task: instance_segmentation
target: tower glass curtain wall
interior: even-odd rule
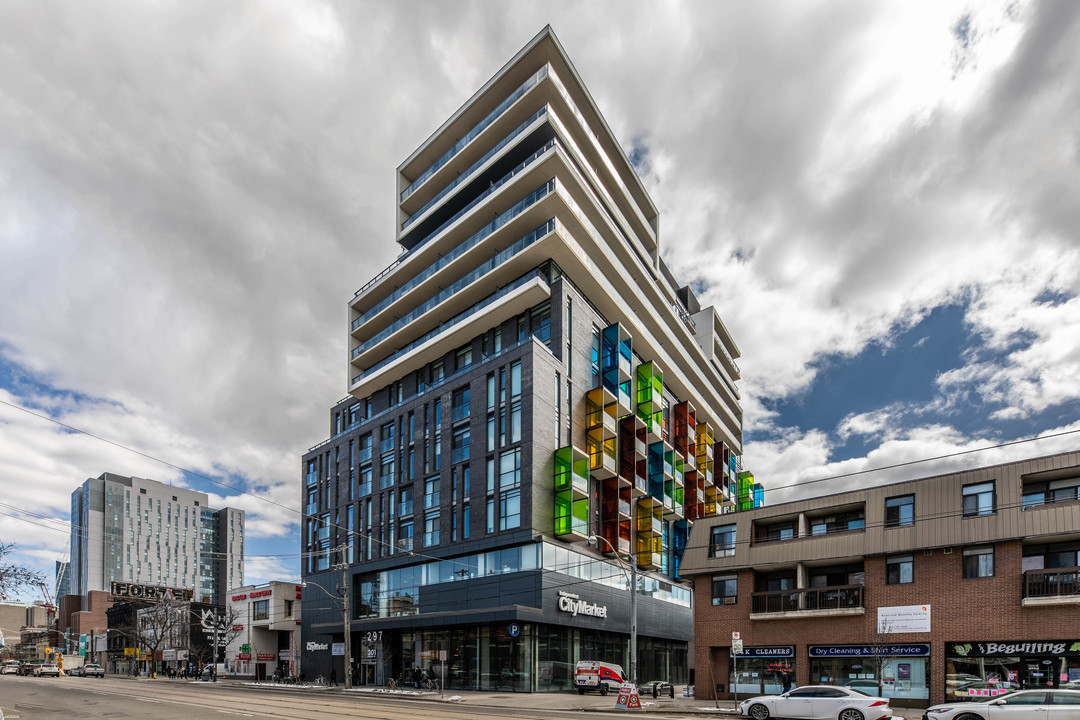
[[[691,617],[689,588],[676,575],[691,522],[735,507],[735,476],[723,468],[740,453],[742,414],[736,391],[738,349],[712,307],[701,308],[689,287],[677,285],[661,257],[658,212],[554,34],[545,28],[398,168],[397,259],[361,287],[349,302],[347,396],[330,408],[330,437],[301,458],[304,579],[333,592],[341,576],[330,568],[347,545],[349,583],[357,599],[350,629],[361,656],[353,676],[370,683],[418,671],[445,671],[451,686],[539,691],[566,688],[576,660],[628,661],[629,563],[639,570],[639,647],[651,650],[638,675],[685,680]],[[304,633],[318,648],[344,639],[340,613],[325,593],[305,593]],[[315,671],[345,668],[328,652],[313,649],[303,662]]]

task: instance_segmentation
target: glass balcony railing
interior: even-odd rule
[[[411,500],[399,502],[398,511],[399,516],[404,516],[413,514],[413,504]]]
[[[456,423],[468,418],[470,414],[470,404],[464,404],[464,405],[453,407],[451,413],[451,422]]]
[[[380,475],[380,489],[388,489],[394,485],[394,479],[393,475],[387,474],[389,475]]]
[[[398,200],[402,202],[410,196],[429,178],[444,166],[482,132],[500,117],[519,99],[548,75],[548,69],[546,65],[527,80],[497,106],[464,136],[422,173],[400,193]]]
[[[438,530],[433,532],[425,532],[423,535],[423,542],[425,547],[435,546],[439,544],[439,534]]]
[[[544,197],[550,192],[548,185],[554,181],[550,181],[527,196],[437,260],[404,283],[352,322],[351,329],[356,329],[454,260],[485,239],[507,222]],[[357,296],[361,293],[378,278],[375,278],[357,292]],[[404,256],[395,261],[400,262],[404,260]],[[384,274],[395,266],[393,264]]]
[[[535,278],[540,278],[546,282],[547,278],[538,268],[526,273],[517,279],[456,315],[449,320],[393,353],[374,364],[352,378],[352,384],[360,382],[365,376],[373,373],[411,352],[428,341],[452,328],[452,327],[483,310]],[[550,231],[554,229],[554,221],[549,221]]]
[[[305,508],[305,513],[310,516],[316,515],[318,511],[318,503],[308,503]]]
[[[357,462],[360,464],[371,461],[372,457],[372,449],[369,445],[369,447],[361,448],[358,452]]]
[[[393,436],[388,438],[384,439],[380,442],[380,453],[384,453],[392,451],[394,448],[394,440]]]
[[[317,540],[325,540],[329,539],[330,535],[330,527],[320,527],[317,532]]]
[[[426,494],[423,497],[423,505],[424,509],[438,508],[440,504],[440,495],[439,491],[434,493]]]
[[[526,235],[475,269],[436,294],[367,340],[357,345],[352,351],[352,357],[355,358],[410,324],[463,289],[477,281],[487,274],[549,233],[549,224],[553,225],[552,219]]]
[[[371,482],[366,482],[368,483],[359,484],[357,490],[357,494],[358,498],[361,498],[370,495],[372,491],[372,486]]]
[[[451,463],[455,464],[467,461],[469,458],[469,447],[452,449],[451,454]]]
[[[630,502],[620,500],[618,506],[618,511],[620,515],[626,516],[630,516],[631,512],[631,506]]]
[[[318,482],[318,475],[317,471],[313,471],[306,474],[306,484],[310,485],[314,484]]]
[[[407,537],[405,538],[401,538],[397,540],[396,545],[397,549],[401,551],[413,551],[413,537]]]
[[[520,135],[534,122],[547,114],[547,105],[538,110],[501,140],[486,153],[437,193],[425,204],[402,223],[402,229],[407,228],[414,220],[419,218],[431,207],[457,187],[470,178],[475,171]],[[485,196],[495,189],[492,187],[485,191]],[[442,223],[440,229],[449,223]],[[454,217],[460,217],[460,211]],[[426,236],[431,238],[434,232]],[[474,204],[479,198],[469,203]],[[426,237],[420,244],[424,243]]]

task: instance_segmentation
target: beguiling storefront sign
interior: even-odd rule
[[[1017,641],[964,643],[952,642],[947,643],[947,651],[950,657],[1006,657],[1029,656],[1080,656],[1080,641],[1074,640],[1050,640],[1046,641]]]
[[[558,608],[560,611],[569,613],[575,617],[579,615],[593,616],[607,619],[607,606],[590,603],[580,599],[578,595],[564,591],[559,591]]]

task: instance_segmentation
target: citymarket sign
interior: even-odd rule
[[[890,644],[888,645],[818,646],[809,646],[809,658],[860,657],[926,657],[930,655],[930,644]]]
[[[1005,642],[958,643],[947,643],[947,652],[950,657],[999,657],[1022,656],[1080,656],[1080,641],[1074,640],[1063,640],[1065,641]]]
[[[563,591],[559,591],[558,608],[560,611],[568,613],[575,617],[582,615],[598,617],[603,619],[607,619],[607,606],[589,603],[583,600],[576,594]]]
[[[324,643],[318,643],[313,641],[309,641],[306,645],[306,651],[324,651],[328,649],[328,644]]]

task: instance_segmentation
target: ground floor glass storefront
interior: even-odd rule
[[[926,644],[897,644],[893,645],[811,646],[807,649],[810,660],[810,679],[813,684],[845,686],[870,695],[895,699],[916,700],[929,700],[929,666],[930,646]]]
[[[794,687],[796,666],[794,646],[770,646],[750,647],[743,647],[743,652],[733,658],[729,680],[732,690],[739,695],[779,694]]]
[[[399,630],[364,634],[360,640],[362,660],[356,674],[358,685],[384,684],[390,676],[408,683],[430,677],[444,682],[447,690],[483,690],[525,692],[567,691],[573,688],[574,667],[579,660],[600,660],[621,665],[629,673],[628,635],[554,625],[526,623],[505,623],[494,625],[469,626],[426,630]],[[639,680],[662,679],[683,685],[687,681],[688,643],[639,636]]]
[[[947,643],[945,701],[979,700],[1004,694],[1017,689],[1080,687],[1080,640],[1060,641]]]

